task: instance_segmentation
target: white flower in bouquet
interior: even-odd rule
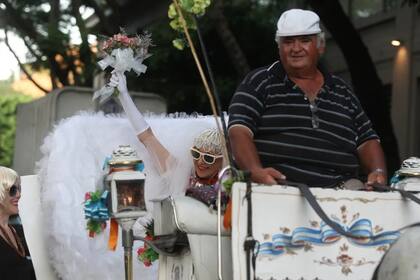
[[[109,67],[113,68],[112,72],[119,72],[124,73],[133,70],[138,75],[145,73],[147,68],[143,63],[144,59],[148,58],[151,54],[148,54],[148,49],[152,42],[150,34],[138,35],[131,37],[125,34],[119,33],[105,40],[99,47],[101,56],[104,57],[97,63],[103,71],[104,70]],[[107,84],[94,93],[93,100],[98,99],[102,103],[113,95],[115,88],[110,86]]]

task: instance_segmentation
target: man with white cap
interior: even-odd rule
[[[242,169],[251,171],[251,179],[255,182],[274,185],[280,178],[305,183],[312,187],[336,187],[359,177],[358,172],[361,166],[368,176],[364,187],[370,188],[375,184],[384,184],[386,180],[385,161],[379,139],[358,100],[348,85],[341,79],[327,72],[318,62],[325,49],[325,40],[319,24],[318,14],[308,10],[292,9],[283,13],[278,21],[275,39],[278,45],[280,60],[268,66],[259,68],[249,73],[238,87],[229,107],[229,134],[236,163]]]

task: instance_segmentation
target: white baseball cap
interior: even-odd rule
[[[319,23],[320,19],[318,15],[312,11],[299,9],[291,9],[282,13],[277,23],[277,28],[276,37],[295,36],[317,34],[323,32],[320,28]]]

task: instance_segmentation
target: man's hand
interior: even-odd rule
[[[286,179],[286,178],[282,173],[277,170],[273,168],[260,168],[249,171],[251,172],[251,180],[256,183],[266,184],[269,185],[273,185],[277,184],[277,181]]]
[[[368,190],[372,190],[375,185],[382,185],[386,184],[387,179],[386,170],[385,160],[383,151],[381,146],[378,140],[374,139],[365,142],[361,145],[357,149],[360,162],[362,166],[368,175],[367,181],[365,184],[365,188]]]
[[[368,174],[367,181],[365,184],[367,190],[371,190],[373,189],[375,185],[385,185],[387,180],[386,177],[386,175],[383,170],[374,170]]]

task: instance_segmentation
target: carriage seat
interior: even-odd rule
[[[211,209],[201,202],[188,196],[174,198],[170,197],[160,200],[153,200],[154,223],[155,235],[163,235],[172,234],[178,230],[190,234],[217,235],[217,211]],[[222,225],[222,236],[230,236],[230,232],[226,231]]]
[[[217,211],[211,210],[203,203],[193,198],[185,196],[173,198],[169,197],[165,199],[153,201],[154,230],[156,236],[163,235],[174,235],[180,232],[186,233],[188,240],[188,244],[182,254],[176,257],[159,255],[159,280],[164,279],[170,279],[175,267],[179,267],[183,271],[184,279],[214,280],[218,278],[217,261]],[[224,279],[228,280],[232,278],[233,273],[232,268],[232,253],[230,232],[226,231],[222,225],[222,236],[221,240],[222,256],[222,261],[223,265],[221,270]]]

